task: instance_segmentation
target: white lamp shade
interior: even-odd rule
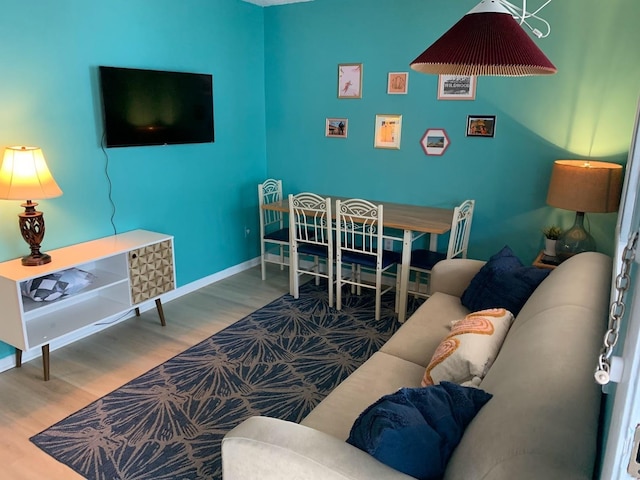
[[[15,200],[32,200],[52,198],[62,195],[62,191],[54,179],[47,165],[41,148],[37,147],[14,146],[5,148],[3,160],[0,169],[0,199]]]

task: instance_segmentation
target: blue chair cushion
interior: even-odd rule
[[[287,242],[289,241],[289,228],[284,228],[271,232],[265,233],[264,238],[265,239],[269,240],[273,240]]]
[[[376,267],[376,260],[375,256],[352,251],[344,250],[342,254],[342,263],[357,264],[366,268],[375,269]],[[401,253],[387,250],[383,250],[382,261],[382,268],[384,269],[393,264],[401,262]]]
[[[446,254],[444,253],[436,252],[425,249],[416,249],[411,252],[411,259],[410,264],[412,267],[419,268],[425,270],[431,270],[435,264],[442,260],[446,259]]]
[[[461,297],[461,303],[471,311],[477,311],[492,308],[504,308],[517,315],[535,289],[551,272],[547,269],[542,269],[532,266],[524,266],[507,245],[501,251],[492,256],[474,277]]]
[[[492,395],[478,388],[465,387],[444,381],[439,384],[423,388],[403,388],[392,394],[384,396],[362,412],[352,427],[347,442],[368,453],[381,462],[395,469],[418,479],[429,480],[442,478],[448,461],[453,451],[461,439],[465,429],[481,408],[491,399]]]
[[[327,258],[328,256],[328,247],[324,245],[313,244],[309,243],[298,243],[298,253],[300,254],[309,255]]]

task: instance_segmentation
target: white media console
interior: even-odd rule
[[[49,380],[49,343],[56,339],[115,315],[122,314],[134,308],[139,315],[138,306],[143,302],[154,299],[163,326],[165,322],[160,296],[175,289],[175,276],[173,242],[173,236],[142,230],[128,232],[74,245],[47,252],[53,257],[50,263],[39,266],[23,266],[20,259],[0,263],[0,340],[16,347],[16,366],[21,366],[22,352],[37,347],[42,347],[44,379]],[[54,301],[35,301],[21,294],[21,285],[30,280],[66,270],[75,268],[94,274],[93,282],[82,290]]]

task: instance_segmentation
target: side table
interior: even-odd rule
[[[558,266],[560,262],[557,257],[552,257],[545,255],[543,250],[541,250],[535,259],[531,264],[536,267],[541,268],[552,270]]]

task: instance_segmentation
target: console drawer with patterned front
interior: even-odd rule
[[[133,306],[139,304],[147,300],[155,298],[174,289],[175,287],[174,260],[172,244],[172,240],[167,240],[129,251],[129,267],[132,301]]]

